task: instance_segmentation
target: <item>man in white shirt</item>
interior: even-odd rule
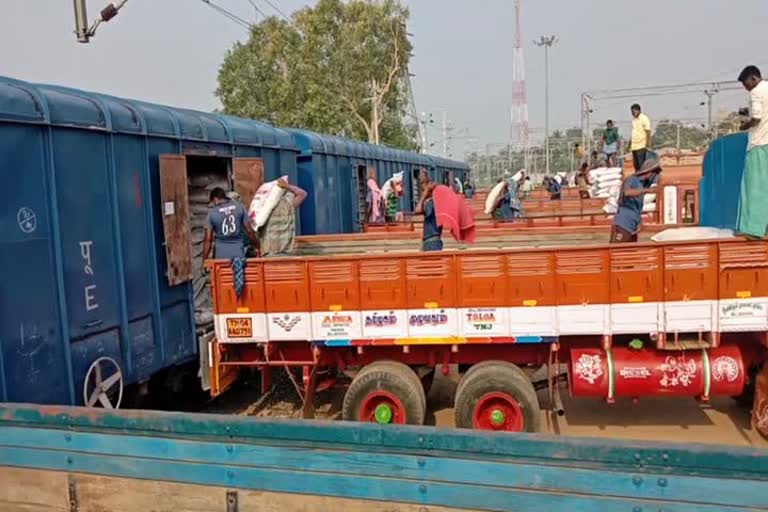
[[[636,172],[642,167],[647,157],[647,152],[651,145],[651,124],[650,120],[646,115],[642,113],[641,108],[639,104],[635,104],[631,106],[632,119],[632,132],[631,136],[630,147],[633,157],[634,168]]]
[[[741,188],[741,195],[737,229],[740,234],[754,238],[762,238],[766,236],[766,228],[768,224],[768,150],[768,83],[762,79],[760,70],[755,66],[747,66],[741,73],[738,79],[750,94],[750,119],[741,124],[741,130],[749,130],[749,142]]]

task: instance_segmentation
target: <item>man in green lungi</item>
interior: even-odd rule
[[[749,142],[741,188],[741,194],[737,230],[739,234],[754,238],[762,238],[766,236],[766,227],[768,227],[768,153],[768,83],[762,79],[760,70],[755,66],[747,66],[741,73],[738,79],[750,94],[750,119],[741,124],[741,130],[749,130]]]

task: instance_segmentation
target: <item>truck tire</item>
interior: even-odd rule
[[[423,424],[426,412],[426,398],[421,380],[410,367],[395,361],[377,361],[361,369],[353,380],[345,395],[342,408],[342,416],[344,420],[370,422],[382,424],[406,424],[419,425]]]
[[[486,361],[470,368],[462,378],[456,391],[455,406],[455,427],[500,431],[537,432],[540,427],[540,409],[536,392],[527,375],[516,365],[501,361]]]

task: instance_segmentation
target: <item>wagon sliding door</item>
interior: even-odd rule
[[[173,154],[165,154],[159,156],[160,180],[160,191],[162,203],[162,213],[167,264],[166,275],[170,286],[176,286],[192,280],[192,259],[190,218],[186,160],[185,156]]]
[[[249,206],[257,191],[264,181],[264,167],[263,160],[259,158],[235,158],[233,161],[233,172],[234,190],[240,195],[240,199],[247,208]]]

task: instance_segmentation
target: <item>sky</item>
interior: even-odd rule
[[[579,126],[581,92],[719,80],[732,82],[744,65],[752,63],[768,68],[767,0],[647,0],[638,3],[621,0],[522,0],[522,36],[532,138],[542,138],[544,123],[544,55],[531,41],[542,35],[555,35],[560,39],[550,54],[550,128],[555,129]],[[220,15],[200,0],[130,0],[115,20],[101,26],[89,45],[75,41],[72,0],[3,0],[4,14],[0,20],[0,74],[24,80],[57,84],[200,110],[210,110],[219,106],[215,94],[218,69],[227,50],[237,41],[247,38],[247,30]],[[436,124],[429,131],[430,142],[437,143],[432,151],[441,152],[439,124],[444,111],[451,127],[450,155],[460,159],[467,150],[489,151],[508,141],[512,82],[512,49],[514,45],[514,12],[512,0],[405,0],[411,11],[409,27],[415,49],[411,66],[417,111],[433,113]],[[631,102],[639,101],[652,120],[674,117],[696,124],[705,123],[707,111],[699,104],[705,100],[704,87],[689,94],[648,96],[594,101],[592,114],[593,124],[612,118],[626,132]],[[746,105],[746,92],[735,90],[718,93],[714,98],[715,113]],[[213,0],[251,22],[260,18],[248,0]],[[269,0],[286,14],[312,2],[297,0]],[[89,18],[93,19],[108,0],[88,0]],[[276,14],[266,0],[252,0],[266,15]]]

